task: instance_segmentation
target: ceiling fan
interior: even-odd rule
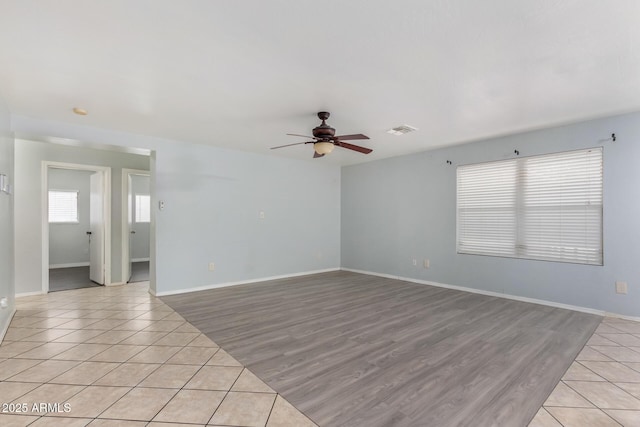
[[[335,136],[335,129],[328,125],[325,121],[330,117],[330,112],[318,112],[317,115],[322,121],[321,125],[314,128],[312,132],[313,136],[300,135],[296,134],[288,134],[286,135],[310,138],[314,141],[301,142],[273,147],[270,149],[277,149],[290,146],[305,144],[314,144],[314,158],[322,157],[326,154],[331,153],[336,146],[356,151],[365,154],[371,153],[374,150],[345,142],[345,140],[360,140],[369,139],[367,135],[359,134],[343,135]]]

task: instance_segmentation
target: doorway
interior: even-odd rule
[[[87,165],[51,162],[43,162],[43,204],[43,246],[43,292],[49,292],[107,285],[111,284],[110,269],[111,224],[110,219],[111,193],[110,189],[111,175],[111,168]]]
[[[151,221],[150,171],[123,168],[122,173],[122,193],[123,197],[122,204],[122,221],[123,225],[122,244],[122,272],[123,282],[128,283],[149,281]]]

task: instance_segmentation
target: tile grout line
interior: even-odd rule
[[[214,355],[219,351],[219,347],[210,358],[202,365],[200,367],[185,383],[181,388],[177,390],[174,394],[158,411],[148,422],[149,423],[167,406],[180,391],[184,389],[184,385],[185,385],[199,372]],[[141,381],[134,388],[139,386],[145,380],[154,373],[167,363],[171,358],[171,357],[166,361],[160,364],[160,366],[150,373]]]
[[[602,408],[596,404],[570,385],[571,381],[602,383],[606,383],[610,384],[634,400],[640,401],[638,398],[622,388],[615,382],[609,380],[582,363],[584,361],[575,359],[574,362],[605,381],[570,380],[561,379],[559,383],[563,383],[567,387],[592,405],[594,405],[592,409],[596,409],[606,416],[609,419],[618,425],[622,425],[618,421],[611,416],[606,410],[623,410],[636,412],[639,410],[629,409]],[[601,352],[589,345],[585,345],[585,349],[587,346],[591,350],[601,354],[612,361],[590,361],[592,362],[615,363],[619,364],[635,371],[637,370],[627,365],[625,362],[619,361]],[[543,404],[542,408],[548,413],[557,421],[562,425],[564,425],[546,408],[551,408],[555,407],[560,408],[575,408],[570,406],[546,406]],[[610,340],[616,344],[614,345],[607,345],[607,347],[629,349],[629,347]],[[606,337],[602,337],[599,333],[595,332],[592,336],[597,336],[601,338],[607,339]],[[625,334],[634,335],[627,332],[621,332],[621,334]],[[591,409],[589,408],[582,408],[574,407],[577,409]],[[611,322],[602,322],[608,324]],[[626,362],[630,363],[634,362]]]
[[[90,384],[89,385],[79,384],[67,384],[51,383],[51,381],[60,376],[61,376],[85,362],[91,361],[88,359],[84,359],[86,360],[81,360],[80,363],[61,373],[47,382],[39,383],[39,385],[35,388],[34,389],[19,396],[16,398],[18,399],[28,394],[33,391],[38,389],[44,385],[47,384],[63,385],[82,386],[82,389],[78,390],[78,391],[63,402],[64,403],[98,381],[102,378],[110,373],[111,371],[106,373],[106,374],[99,378],[95,380]],[[70,350],[86,342],[81,342],[77,343],[74,344],[77,344],[64,351],[58,354],[64,353],[65,351]],[[48,360],[52,360],[50,359],[44,359],[39,363],[27,369],[37,366],[41,364],[45,361]],[[47,343],[55,342],[53,341],[46,341],[48,342],[45,342],[41,345],[34,348],[37,348]],[[120,366],[125,363],[126,363],[126,361],[124,362],[117,362],[119,367]],[[38,420],[40,418],[44,417],[44,415],[40,415],[34,422]],[[133,388],[137,387],[138,386],[133,386],[125,395],[129,393]],[[115,329],[110,329],[103,332],[105,333],[113,330]],[[20,371],[20,372],[13,375],[12,377],[19,374],[20,373],[25,371]],[[117,344],[111,344],[110,346],[112,347]],[[76,330],[76,331],[81,330],[86,330],[84,329],[85,328],[81,329]],[[53,329],[55,328],[48,328],[45,330]],[[132,355],[128,360],[136,355]],[[154,371],[149,373],[150,376],[151,374],[156,371]],[[110,349],[106,349],[102,352],[109,350]],[[138,332],[140,331],[136,331],[133,335]],[[35,360],[33,359],[26,359],[29,360]],[[146,312],[149,312],[153,310],[150,310]],[[76,319],[74,319],[69,320],[72,321]],[[147,349],[150,346],[146,346]],[[64,324],[69,323],[68,321]],[[170,333],[172,332],[168,332],[167,335]],[[18,355],[23,354],[22,352]],[[98,355],[94,355],[93,357],[97,356]],[[39,359],[34,359],[37,360],[41,360]],[[140,381],[144,381],[144,379]],[[110,386],[106,386],[104,387],[108,387]],[[167,316],[170,315],[169,313]],[[126,323],[126,320],[125,322],[122,323]],[[161,338],[158,339],[162,339],[162,336]],[[113,369],[117,369],[117,366],[116,368]],[[178,328],[177,326],[176,329]],[[195,336],[194,339],[196,338]],[[143,351],[145,350],[140,350]],[[118,401],[120,400],[119,398]]]
[[[122,399],[129,394],[133,390],[137,388],[146,388],[144,387],[139,387],[146,379],[158,370],[162,368],[162,366],[169,365],[174,365],[172,364],[166,363],[176,354],[182,350],[180,350],[163,362],[159,364],[160,365],[141,380],[124,395],[110,405],[97,415],[94,419],[103,419],[99,416],[107,411]],[[185,385],[202,369],[215,354],[219,351],[220,347],[218,345],[218,349],[207,359],[204,364],[199,367],[194,373],[185,383],[182,387],[178,389],[170,388],[156,387],[155,388],[162,389],[177,390],[172,396],[156,413],[151,419],[146,422],[149,423],[172,401],[179,392],[183,390]],[[127,363],[131,359],[154,345],[155,344],[150,344],[143,350],[133,355],[123,363]],[[170,334],[182,326],[178,326],[172,330],[168,332],[163,336],[154,341],[154,343],[159,341]],[[185,348],[189,346],[187,345],[197,338],[197,336],[191,340],[187,343],[179,347]],[[176,312],[171,309],[165,318]],[[148,362],[138,362],[144,364],[151,364]],[[149,332],[165,332],[163,331],[146,331]],[[137,334],[137,332],[143,332],[144,329],[136,332],[133,335]],[[186,319],[185,318],[185,323],[190,324]],[[162,321],[160,319],[153,321]],[[198,336],[202,335],[201,331]],[[158,345],[155,347],[163,347]],[[152,310],[147,311],[152,313]],[[154,387],[148,387],[153,389]],[[169,347],[174,347],[172,346],[166,346]],[[135,362],[129,362],[132,363],[137,363]]]
[[[559,420],[549,411],[543,406],[542,409],[544,409],[552,418],[558,422],[558,424],[564,427],[565,427],[563,423]]]
[[[276,396],[273,402],[269,411],[269,413],[265,422],[265,426],[268,425],[270,419],[274,408],[278,398],[279,394],[276,394]]]
[[[137,384],[130,388],[130,390],[110,405],[97,415],[94,419],[98,419],[100,415],[101,415],[107,411],[122,399],[129,394],[133,390],[137,388],[150,376],[159,369],[166,364],[166,363],[172,356],[166,361],[162,363],[160,363],[158,367],[152,371],[137,383]],[[128,362],[128,361],[149,348],[153,346],[153,343],[144,347],[146,348],[137,353],[131,356],[123,362],[119,365],[121,365]],[[167,404],[175,397],[180,390],[178,390],[167,402],[148,422],[151,422],[152,419],[159,414],[166,405]],[[171,333],[172,332],[168,332],[168,333],[154,341],[155,342],[159,341],[160,340]],[[132,336],[138,333],[138,332],[142,332],[144,330],[140,330],[133,334]],[[139,362],[142,364],[150,364],[152,363],[144,362]],[[107,375],[108,375],[108,373],[101,377],[100,379]],[[157,331],[148,331],[151,332],[159,332]],[[95,381],[94,382],[94,383],[98,381],[99,381],[99,379]],[[186,345],[182,347],[186,347]],[[134,363],[136,362],[132,362],[130,363]],[[145,387],[141,387],[139,388],[143,388]],[[111,329],[114,330],[116,329]],[[113,344],[116,345],[118,344]]]
[[[588,402],[593,405],[594,409],[598,410],[604,414],[612,420],[618,424],[617,420],[613,419],[609,414],[605,412],[604,408],[602,408],[594,402],[588,398],[565,382],[561,381],[563,383],[573,391]],[[614,383],[608,382],[612,385]],[[569,407],[567,406],[562,406],[565,407]],[[606,408],[609,409],[613,409],[611,408]],[[587,408],[585,409],[589,409],[591,408]]]
[[[233,382],[229,389],[230,390],[225,391],[225,394],[210,417],[205,425],[210,425],[211,421],[220,407],[235,385],[240,377],[241,377],[243,372],[248,369],[243,365],[243,368],[238,376]],[[268,417],[266,422],[265,420],[265,426],[268,420]],[[278,395],[276,392],[276,399]],[[275,403],[275,398],[274,401]]]

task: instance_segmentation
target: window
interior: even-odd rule
[[[78,191],[60,190],[49,190],[48,195],[48,209],[49,223],[78,223]]]
[[[135,194],[135,223],[141,223],[150,222],[150,196],[143,194]]]
[[[603,264],[602,232],[603,190],[602,165],[603,157],[601,148],[590,149],[461,166],[457,170],[457,253],[511,257],[599,265]]]

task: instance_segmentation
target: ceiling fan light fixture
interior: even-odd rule
[[[332,142],[328,142],[320,141],[322,142],[318,142],[314,143],[314,148],[316,152],[317,153],[322,155],[331,153],[332,152],[334,148],[334,144]]]

